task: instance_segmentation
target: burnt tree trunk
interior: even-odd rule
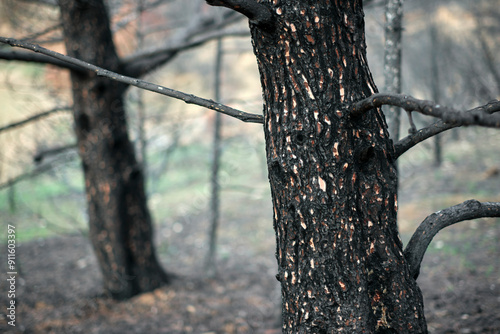
[[[393,147],[382,112],[375,109],[358,117],[350,116],[348,105],[369,96],[377,91],[367,64],[362,0],[336,1],[262,0],[255,11],[258,20],[250,15],[252,39],[261,77],[264,99],[265,131],[268,167],[274,210],[274,224],[277,242],[278,279],[282,284],[283,318],[283,333],[427,333],[420,288],[409,274],[397,228],[397,175],[392,157]],[[254,1],[216,1],[234,7],[234,3],[248,3]],[[262,23],[265,6],[273,18]],[[245,7],[238,5],[237,9],[244,13]]]
[[[167,277],[157,260],[152,239],[152,224],[147,206],[142,170],[135,157],[133,146],[128,137],[123,95],[127,86],[105,78],[97,77],[94,73],[72,71],[71,76],[74,104],[74,119],[79,151],[83,167],[88,208],[90,238],[93,244],[103,276],[105,291],[115,298],[121,299],[130,297],[138,293],[154,289],[166,282]],[[120,64],[113,42],[109,26],[109,20],[103,1],[64,1],[59,1],[67,51],[69,55],[116,72],[120,72]]]

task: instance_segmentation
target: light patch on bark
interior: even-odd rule
[[[285,40],[285,55],[286,65],[289,65],[290,63],[290,50],[289,46],[290,44],[288,40]]]
[[[311,100],[315,100],[315,97],[304,74],[302,74],[302,78],[304,83],[304,87],[305,87],[309,97],[310,97]]]
[[[314,252],[315,250],[315,245],[312,237],[309,241],[309,244],[313,250]]]
[[[338,161],[340,157],[338,152],[338,148],[339,144],[337,141],[335,144],[334,142],[333,151],[334,156]]]
[[[318,120],[319,111],[318,110],[314,110],[313,112],[315,120]]]
[[[318,181],[320,189],[324,192],[326,192],[326,184],[325,180],[320,177],[318,177]]]

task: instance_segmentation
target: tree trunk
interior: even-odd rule
[[[152,239],[152,224],[147,205],[142,170],[136,160],[133,146],[128,137],[123,97],[126,86],[88,72],[71,72],[74,104],[74,119],[79,151],[83,166],[88,206],[90,237],[94,247],[103,276],[105,292],[118,299],[128,298],[138,293],[154,289],[166,282],[167,277],[157,261]],[[67,51],[69,55],[120,73],[119,62],[113,43],[106,9],[102,1],[85,1],[59,1]]]
[[[211,180],[210,179],[211,187],[209,231],[209,248],[205,264],[205,270],[209,276],[215,276],[217,271],[216,263],[217,234],[219,225],[220,209],[220,191],[219,176],[222,145],[221,140],[222,116],[220,113],[216,113],[215,116],[214,123],[212,149]],[[220,37],[217,41],[217,46],[214,79],[215,101],[220,101],[222,96],[220,96],[222,73],[222,60],[223,56],[222,41]]]
[[[277,240],[278,279],[282,284],[283,318],[283,333],[426,333],[422,296],[415,281],[409,274],[397,228],[397,176],[391,156],[394,147],[388,136],[386,121],[380,110],[373,110],[356,118],[350,115],[347,105],[377,92],[366,59],[362,0],[338,1],[263,0],[259,3],[272,9],[272,26],[251,23],[252,39],[261,77],[264,98],[265,130],[268,167],[274,210],[274,224]]]
[[[432,23],[430,29],[430,40],[431,48],[430,46],[431,54],[431,74],[430,72],[431,81],[430,85],[431,89],[431,95],[434,102],[439,104],[443,102],[441,101],[440,82],[440,77],[438,59],[439,59],[438,52],[439,44],[439,40],[437,28],[435,23]],[[434,136],[434,167],[440,167],[442,163],[442,151],[441,134],[439,134]]]
[[[402,38],[403,1],[404,0],[386,0],[385,13],[386,22],[385,23],[384,67],[384,79],[385,85],[384,89],[385,93],[401,93],[401,62],[402,58],[401,54]],[[389,113],[388,116],[388,126],[389,134],[395,143],[400,138],[400,119],[401,109],[390,105],[387,109]]]

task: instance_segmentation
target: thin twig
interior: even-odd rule
[[[6,125],[7,126],[0,127],[0,133],[4,131],[13,129],[30,123],[40,119],[48,116],[54,113],[61,111],[70,111],[71,107],[67,106],[65,107],[59,107],[40,113],[30,117],[24,120]]]

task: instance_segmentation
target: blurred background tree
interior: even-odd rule
[[[89,234],[103,274],[105,291],[115,298],[128,298],[138,293],[152,290],[167,282],[168,278],[156,259],[150,214],[147,206],[143,173],[146,159],[145,114],[142,96],[137,97],[138,138],[137,143],[142,164],[136,158],[134,148],[129,139],[125,110],[125,95],[128,87],[96,76],[41,55],[34,55],[24,52],[7,52],[2,54],[5,59],[49,64],[71,70],[73,125],[77,139],[76,145],[83,167],[89,224]],[[30,35],[22,38],[44,43],[40,36],[53,38],[51,44],[64,38],[67,54],[131,77],[142,77],[173,59],[179,52],[202,44],[219,35],[242,34],[238,32],[221,31],[223,27],[236,20],[230,11],[219,17],[211,17],[201,1],[191,1],[188,6],[179,7],[179,2],[157,1],[148,3],[88,1],[59,1],[57,6],[51,3],[18,2],[4,7],[13,13],[11,24],[26,20],[20,16],[43,10],[52,15],[36,23],[49,26],[36,31],[28,31]],[[159,45],[155,24],[178,24],[175,20],[186,23],[177,27],[175,32],[164,34],[161,38],[169,40]],[[36,153],[35,161],[42,163],[47,152],[58,153],[65,150],[59,148]],[[114,36],[110,17],[119,18]],[[141,17],[149,15],[148,23],[154,27],[144,27]],[[52,23],[57,20],[58,8],[60,12],[61,23],[56,25]],[[131,43],[124,38],[136,31]],[[115,42],[121,39],[120,50],[116,49]],[[158,13],[158,8],[165,5],[169,7]],[[125,26],[129,31],[125,34],[119,33]],[[15,203],[14,194],[10,192],[11,203]],[[71,149],[76,146],[69,143],[66,148]],[[35,173],[46,168],[42,167],[36,168]],[[137,23],[144,31],[138,32]],[[18,36],[25,32],[15,30]],[[10,186],[15,178],[7,181]],[[192,13],[197,13],[193,20]]]

